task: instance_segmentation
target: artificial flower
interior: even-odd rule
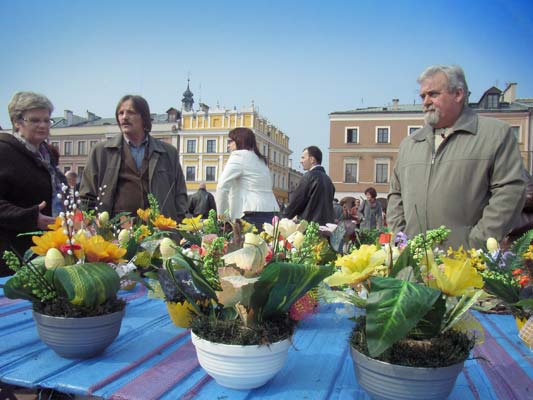
[[[45,255],[50,248],[54,248],[59,249],[60,246],[67,243],[68,237],[64,232],[62,228],[53,231],[49,231],[45,233],[41,236],[32,236],[32,241],[37,246],[32,246],[31,249],[35,254],[41,255]]]
[[[295,248],[299,250],[304,242],[305,236],[302,232],[298,231],[296,231],[288,237],[287,236],[287,241],[292,244]]]
[[[263,229],[268,235],[273,236],[276,232],[284,238],[286,238],[296,232],[304,232],[307,226],[307,221],[302,221],[299,223],[295,223],[292,219],[283,218],[277,222],[274,226],[267,223],[263,224]]]
[[[165,237],[167,238],[163,238],[160,244],[160,249],[161,255],[163,260],[166,260],[171,257],[177,253],[177,247],[175,243],[172,239]]]
[[[200,221],[202,216],[198,215],[197,217],[185,218],[182,221],[177,228],[178,230],[183,231],[193,232],[197,232],[201,230],[204,224]]]
[[[171,218],[164,217],[164,216],[160,214],[154,219],[153,224],[155,227],[161,230],[166,231],[174,229],[176,229],[177,225],[176,221],[175,221]]]
[[[89,262],[101,262],[116,263],[125,261],[122,257],[126,254],[127,250],[119,247],[115,244],[107,241],[100,235],[91,236],[89,239],[82,235],[81,234],[78,239],[83,248],[86,260]]]
[[[137,214],[141,219],[143,221],[147,223],[151,215],[151,208],[150,210],[149,208],[144,210],[140,209],[137,210]]]
[[[53,230],[54,231],[59,229],[63,227],[62,226],[63,221],[61,217],[59,216],[57,216],[53,224],[48,225],[49,230]]]
[[[337,267],[341,267],[341,270],[336,272],[325,280],[326,283],[331,286],[337,286],[347,284],[357,284],[369,278],[376,270],[379,265],[383,265],[387,258],[387,254],[384,250],[380,250],[374,245],[363,245],[358,249],[354,250],[352,253],[338,258],[335,264]]]
[[[457,260],[446,257],[441,258],[443,264],[439,266],[432,265],[430,270],[434,279],[427,282],[429,287],[436,287],[449,296],[461,296],[470,292],[475,288],[483,288],[483,279],[476,269],[472,266],[470,260]]]

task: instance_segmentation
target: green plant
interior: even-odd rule
[[[366,299],[359,296],[336,291],[323,293],[327,301],[349,303],[366,309],[366,323],[365,334],[368,347],[368,354],[372,357],[379,357],[396,343],[407,338],[415,340],[426,340],[431,339],[455,327],[467,310],[472,306],[482,293],[479,289],[484,285],[481,277],[468,258],[460,260],[441,256],[441,265],[436,264],[431,249],[426,249],[421,260],[416,262],[408,245],[401,251],[387,244],[380,248],[374,245],[364,245],[350,254],[339,258],[336,265],[342,268],[325,281],[332,286],[355,285],[364,285],[368,294]]]

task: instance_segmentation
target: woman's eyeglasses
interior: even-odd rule
[[[47,126],[51,126],[53,122],[52,120],[47,118],[43,119],[33,118],[22,118],[22,120],[30,125],[37,126],[41,124],[43,124]]]

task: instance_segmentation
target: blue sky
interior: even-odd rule
[[[503,89],[506,82],[518,82],[518,97],[533,97],[533,1],[527,0],[370,1],[210,1],[66,1],[0,0],[0,126],[10,128],[6,105],[15,91],[32,90],[46,94],[56,106],[55,115],[62,115],[65,108],[83,116],[87,109],[103,117],[112,116],[117,100],[126,93],[141,94],[147,99],[153,112],[162,113],[170,107],[179,107],[189,74],[196,102],[239,108],[255,103],[260,113],[289,135],[295,167],[304,146],[319,145],[326,155],[329,142],[329,112],[389,104],[394,97],[402,103],[418,102],[416,76],[427,66],[433,64],[460,64],[465,70],[473,100],[477,101],[484,91],[494,85]]]

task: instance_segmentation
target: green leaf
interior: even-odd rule
[[[499,298],[504,302],[508,304],[514,304],[520,300],[519,293],[520,289],[508,283],[505,283],[501,280],[488,277],[484,277],[484,287],[485,291]]]
[[[169,258],[175,265],[181,268],[187,269],[191,274],[193,282],[197,289],[209,298],[217,300],[217,297],[215,291],[220,288],[213,288],[205,278],[200,270],[192,259],[178,252]]]
[[[478,290],[471,296],[463,295],[455,306],[449,311],[445,317],[443,327],[443,332],[444,332],[450,329],[457,323],[460,321],[462,316],[477,302],[479,298],[485,292],[482,290]]]
[[[446,311],[446,300],[443,295],[439,297],[427,314],[420,320],[413,330],[409,331],[409,336],[419,340],[428,339],[435,336],[440,332],[442,324]]]
[[[393,266],[389,275],[391,277],[396,277],[400,271],[404,269],[413,265],[414,265],[412,256],[409,245],[408,247],[407,245],[402,251],[400,255],[397,259]]]
[[[255,286],[255,290],[250,302],[257,321],[262,321],[263,319],[288,312],[293,303],[328,276],[334,272],[333,266],[316,266],[275,262],[268,265],[261,274],[259,280]]]
[[[372,277],[371,282],[371,291],[367,300],[366,315],[366,331],[369,353],[371,357],[377,357],[386,350],[395,342],[405,337],[431,309],[441,294],[439,290],[434,289],[418,284],[391,278]]]
[[[53,274],[53,278],[56,286],[62,287],[66,294],[69,301],[74,304],[92,307],[99,305],[103,303],[117,293],[120,288],[120,278],[114,269],[106,263],[97,262],[99,263],[86,263],[56,268],[48,271]]]
[[[7,298],[14,299],[21,299],[28,300],[32,302],[40,300],[32,294],[31,289],[23,286],[23,281],[18,275],[14,275],[5,283],[4,288],[4,293]]]

